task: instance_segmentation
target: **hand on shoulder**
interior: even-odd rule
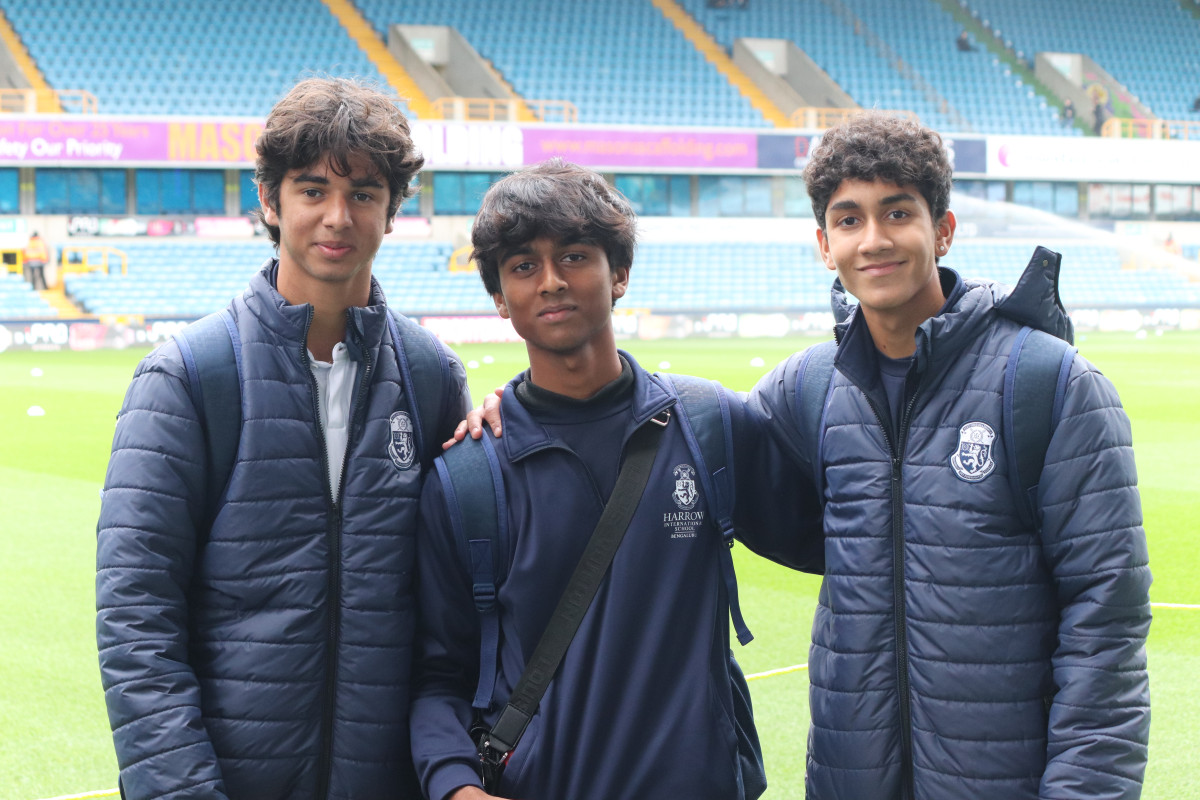
[[[485,421],[490,425],[494,435],[498,438],[502,435],[501,426],[500,401],[505,389],[502,385],[485,397],[481,405],[468,412],[467,418],[459,423],[454,432],[453,437],[442,444],[443,450],[447,450],[455,444],[465,439],[469,430],[471,438],[478,439],[482,437],[482,425]]]

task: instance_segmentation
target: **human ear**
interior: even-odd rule
[[[629,281],[630,271],[630,267],[621,267],[612,269],[612,298],[614,301],[623,297],[627,290]]]
[[[943,256],[947,254],[952,244],[956,227],[956,218],[952,211],[947,210],[943,216],[935,225],[935,251],[938,256]]]
[[[816,231],[819,251],[823,261],[828,269],[832,271],[836,271],[836,265],[833,261],[827,237],[823,228],[819,227]]]
[[[506,302],[502,293],[496,293],[491,296],[500,317],[508,320],[510,317]]]
[[[269,200],[267,186],[260,182],[257,187],[259,200],[266,224],[274,226],[278,226],[278,216],[276,211],[271,205]]]

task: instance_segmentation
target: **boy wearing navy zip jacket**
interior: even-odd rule
[[[825,264],[839,276],[834,288],[837,345],[832,382],[817,443],[798,425],[797,381],[806,354],[796,354],[763,379],[752,394],[752,404],[768,417],[776,438],[802,463],[815,452],[815,480],[824,509],[826,567],[813,629],[809,666],[811,719],[806,796],[812,800],[1034,800],[1132,799],[1139,797],[1146,762],[1150,710],[1144,645],[1150,621],[1148,565],[1129,424],[1112,384],[1081,356],[1068,354],[1060,418],[1049,442],[1035,504],[1040,527],[1020,521],[1007,460],[1018,446],[1001,426],[1007,362],[1023,326],[1013,316],[1054,331],[1065,315],[1054,296],[1015,310],[1003,286],[962,278],[937,263],[951,248],[957,223],[948,206],[952,173],[938,134],[911,122],[869,113],[826,132],[804,173],[818,222],[817,239]]]
[[[637,427],[667,420],[649,481],[628,531],[534,717],[507,763],[497,796],[535,800],[681,797],[720,800],[758,796],[739,764],[737,714],[739,672],[729,653],[729,603],[720,572],[722,541],[712,522],[709,498],[680,491],[680,480],[696,463],[680,429],[674,388],[616,348],[610,309],[626,291],[633,259],[635,218],[627,201],[592,171],[554,160],[506,178],[488,190],[473,228],[474,258],[499,311],[525,340],[531,368],[511,381],[500,406],[506,434],[494,443],[504,479],[512,564],[498,591],[500,646],[492,705],[480,715],[490,727],[522,673],[613,490],[627,438]],[[418,539],[420,627],[412,719],[413,753],[424,791],[431,800],[485,798],[470,730],[480,666],[480,624],[468,573],[449,521],[445,488],[435,471],[423,491]],[[806,564],[797,546],[804,512],[783,490],[799,477],[765,441],[762,429],[732,394],[737,496],[734,519],[744,540],[767,552],[790,552],[793,566],[818,566],[820,541],[810,536]]]
[[[256,173],[264,221],[277,251],[226,310],[241,356],[225,370],[240,400],[241,419],[203,419],[179,342],[167,341],[139,363],[117,422],[98,526],[96,593],[100,664],[124,797],[219,800],[411,800],[419,795],[410,756],[407,709],[415,618],[412,576],[417,506],[423,475],[438,445],[469,405],[462,365],[411,321],[392,314],[372,273],[373,259],[423,159],[414,150],[406,121],[391,99],[354,81],[313,79],[299,83],[274,108],[257,143]],[[238,446],[221,499],[208,506],[218,492],[219,459],[207,447],[209,431],[227,426]],[[434,381],[416,384],[398,360],[410,337],[425,342]]]

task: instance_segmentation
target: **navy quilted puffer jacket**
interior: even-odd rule
[[[204,441],[178,347],[172,340],[140,362],[119,415],[98,526],[97,629],[103,682],[126,797],[132,798],[363,799],[419,797],[410,760],[407,719],[411,649],[416,621],[412,585],[416,515],[423,474],[420,459],[404,469],[388,455],[390,414],[412,408],[401,380],[380,287],[373,283],[370,306],[348,310],[347,341],[358,365],[341,501],[331,500],[314,382],[305,345],[312,307],[289,305],[273,288],[275,264],[270,261],[231,307],[242,340],[244,423],[226,498],[209,531],[198,531],[206,497]],[[436,449],[468,407],[463,368],[451,357],[438,420],[422,420],[425,450]],[[425,334],[403,320],[401,336]]]
[[[1007,475],[1006,442],[1000,421],[1004,369],[1020,325],[996,313],[1002,289],[987,282],[959,281],[953,271],[941,270],[948,301],[942,312],[919,327],[910,402],[898,430],[893,430],[872,340],[861,314],[850,311],[838,328],[839,345],[825,421],[822,457],[826,569],[813,628],[810,662],[811,723],[807,771],[809,800],[985,800],[1138,798],[1147,756],[1149,701],[1144,643],[1150,621],[1147,556],[1128,419],[1110,382],[1080,355],[1071,367],[1062,416],[1048,448],[1038,499],[1043,518],[1042,534],[1021,525]],[[799,353],[762,380],[753,398],[793,449],[802,446],[794,402]],[[994,433],[992,472],[973,482],[960,478],[951,462],[966,424],[984,422]]]

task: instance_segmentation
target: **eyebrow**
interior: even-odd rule
[[[321,185],[328,185],[329,181],[327,177],[318,174],[302,173],[292,178],[294,183],[311,183]],[[352,188],[382,188],[382,185],[376,177],[372,176],[358,178],[351,181]]]
[[[880,201],[880,205],[885,206],[892,205],[903,202],[915,202],[917,198],[911,193],[904,192],[891,195],[885,197]],[[829,206],[829,210],[834,211],[859,209],[861,207],[857,201],[850,199],[846,199],[837,202]]]

